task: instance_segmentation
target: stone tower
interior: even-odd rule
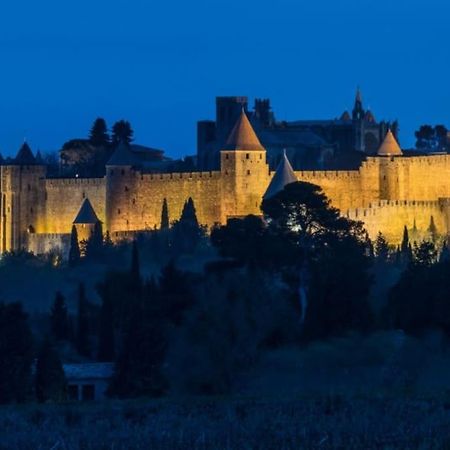
[[[222,204],[223,219],[244,216],[248,214],[260,214],[260,204],[269,179],[269,170],[266,160],[266,151],[260,142],[248,119],[244,109],[242,108],[240,115],[229,136],[224,147],[221,151]]]
[[[131,221],[133,220],[132,209],[135,196],[136,186],[136,172],[134,169],[139,163],[126,142],[121,142],[118,146],[108,162],[106,166],[106,200],[105,211],[106,231],[110,232],[112,238],[117,238],[117,232],[130,230]]]
[[[45,225],[44,221],[45,213],[45,191],[44,182],[46,174],[46,167],[37,161],[26,141],[19,150],[15,158],[1,166],[1,177],[0,232],[0,243],[1,251],[15,251],[28,248],[28,235],[43,232]]]

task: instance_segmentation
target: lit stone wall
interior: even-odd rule
[[[115,171],[113,176],[117,178],[108,181],[107,199],[107,225],[113,238],[119,236],[121,232],[159,228],[161,219],[162,206],[165,197],[168,203],[169,219],[172,222],[179,219],[185,202],[190,196],[194,201],[199,222],[210,227],[221,220],[221,181],[220,172],[208,172],[157,174],[143,174],[137,171],[126,172],[123,177]]]
[[[47,179],[45,183],[46,192],[45,211],[45,233],[71,233],[72,224],[85,198],[89,199],[97,215],[103,223],[105,220],[105,178],[92,178],[86,179],[74,178],[66,179]]]

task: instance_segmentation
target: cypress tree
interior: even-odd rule
[[[76,347],[79,354],[86,357],[90,357],[89,332],[89,323],[88,306],[88,302],[85,295],[85,288],[83,283],[80,283],[79,287],[78,310],[77,320],[76,341]]]
[[[70,245],[69,256],[68,262],[69,260],[69,265],[72,267],[76,265],[80,260],[80,256],[81,256],[78,238],[77,230],[75,225],[72,226]]]
[[[105,289],[102,296],[102,303],[100,313],[100,319],[99,342],[98,353],[97,357],[98,361],[108,362],[114,360],[115,354],[114,318],[112,301],[108,289]]]
[[[169,219],[168,206],[166,198],[164,198],[162,207],[161,220],[161,224],[160,226],[161,230],[168,229],[169,227]]]
[[[63,340],[68,339],[69,333],[69,328],[67,310],[67,306],[66,306],[64,297],[59,290],[56,294],[50,317],[52,334],[56,340]]]
[[[46,401],[60,402],[66,400],[67,390],[67,384],[63,368],[58,354],[49,338],[47,336],[43,342],[39,351],[36,365],[35,384],[35,389],[37,400],[40,402],[48,402]]]
[[[430,234],[431,239],[433,243],[436,243],[438,239],[438,231],[434,221],[434,218],[431,214],[430,219],[430,224],[428,230],[428,231]]]
[[[408,230],[406,226],[405,224],[403,232],[403,236],[400,248],[401,253],[406,254],[408,253],[409,247],[409,239]]]

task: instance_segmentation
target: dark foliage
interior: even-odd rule
[[[113,125],[112,132],[112,143],[115,147],[119,142],[125,142],[127,145],[133,141],[133,131],[131,126],[129,122],[125,120],[119,120]]]
[[[76,340],[76,348],[80,355],[87,357],[91,357],[91,349],[89,335],[89,306],[88,301],[85,294],[85,288],[83,283],[80,283],[79,287],[78,296],[78,312],[77,317]]]
[[[78,240],[78,235],[77,230],[75,225],[72,226],[71,234],[70,247],[68,260],[69,266],[73,267],[77,265],[79,263],[81,254],[79,245]]]
[[[168,229],[169,227],[169,219],[168,204],[166,198],[164,198],[162,207],[161,218],[160,229],[163,230]]]
[[[65,340],[69,338],[69,324],[68,319],[67,308],[64,297],[61,292],[58,291],[56,294],[54,303],[51,311],[50,318],[52,336],[57,340]]]
[[[17,402],[23,402],[28,398],[31,388],[31,368],[33,353],[33,342],[26,315],[23,311],[20,303],[12,303],[7,305],[0,303],[0,403]]]
[[[63,368],[57,352],[50,339],[46,337],[43,342],[39,351],[36,365],[35,384],[35,389],[36,397],[39,402],[60,402],[66,400],[67,392],[67,384]]]

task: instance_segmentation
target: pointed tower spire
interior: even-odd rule
[[[285,149],[283,151],[283,155],[272,179],[262,199],[268,199],[274,196],[279,192],[283,190],[286,185],[294,182],[299,181],[298,180],[287,157]]]
[[[138,158],[131,150],[129,144],[121,140],[117,146],[114,152],[108,161],[106,165],[109,166],[134,166],[139,164]]]
[[[265,151],[265,150],[258,138],[243,108],[238,120],[232,130],[226,142],[224,150],[236,150]]]
[[[353,120],[362,120],[364,117],[365,112],[363,108],[362,97],[360,89],[358,85],[355,97],[354,107],[352,112],[352,116]]]
[[[32,165],[36,163],[35,157],[34,156],[27,142],[25,141],[22,145],[17,154],[14,160],[14,163],[18,165]]]
[[[74,218],[73,224],[94,224],[100,221],[99,220],[88,198],[85,198],[79,211],[75,219]]]
[[[382,143],[377,152],[377,156],[400,156],[403,154],[401,149],[396,140],[396,139],[389,128],[388,131]]]

